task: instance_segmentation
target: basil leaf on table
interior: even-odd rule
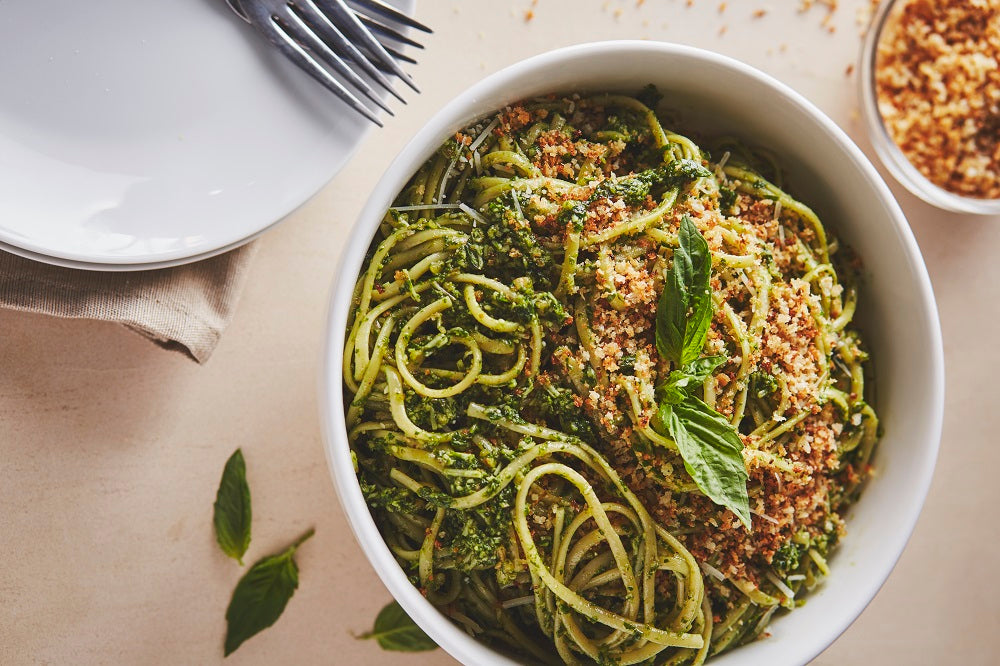
[[[674,251],[672,265],[666,272],[664,286],[658,305],[656,319],[656,343],[659,354],[677,366],[684,366],[699,358],[706,339],[713,312],[710,287],[711,256],[707,242],[689,217],[685,214],[682,218],[678,235],[679,247]]]
[[[381,610],[375,621],[373,630],[357,637],[361,639],[375,639],[384,650],[410,652],[434,650],[438,647],[405,612],[397,602],[393,601]]]
[[[237,449],[228,460],[224,468],[214,505],[214,514],[213,519],[217,541],[223,552],[243,565],[242,558],[248,548],[251,538],[251,520],[252,516],[250,492],[246,477],[245,463],[241,450]]]
[[[246,640],[275,623],[282,613],[298,586],[298,568],[293,557],[299,546],[315,533],[311,528],[281,554],[268,556],[256,562],[238,582],[226,612],[227,630],[224,647],[226,656],[232,653]]]
[[[704,494],[718,504],[732,510],[749,530],[751,525],[747,484],[748,477],[742,453],[743,444],[737,432],[724,417],[695,396],[688,394],[681,400],[673,404],[665,402],[660,405],[657,416],[680,451],[686,470]]]

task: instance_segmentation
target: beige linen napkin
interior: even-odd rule
[[[256,249],[255,242],[226,253],[191,264],[171,268],[130,272],[103,272],[64,268],[41,263],[0,251],[0,307],[67,318],[95,319],[120,323],[166,348],[184,352],[200,364],[208,359],[230,321],[247,276],[249,266]]]

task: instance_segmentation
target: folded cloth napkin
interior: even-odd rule
[[[63,268],[34,261],[0,251],[0,307],[67,318],[94,319],[120,323],[166,348],[182,351],[201,364],[208,359],[230,321],[247,276],[257,243],[251,243],[226,253],[193,263],[171,268],[126,272],[108,272]]]

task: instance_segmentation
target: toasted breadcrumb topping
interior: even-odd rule
[[[605,438],[605,450],[624,479],[664,525],[671,526],[698,560],[709,562],[728,577],[757,583],[778,548],[796,534],[815,536],[841,531],[843,523],[828,499],[837,474],[859,474],[838,468],[837,443],[844,428],[841,414],[818,394],[826,375],[813,313],[821,296],[799,277],[808,271],[802,249],[815,241],[815,230],[771,199],[740,193],[730,211],[720,210],[715,182],[702,182],[681,196],[667,217],[675,234],[684,215],[692,218],[714,253],[754,257],[755,263],[769,262],[775,276],[760,340],[745,356],[733,340],[732,323],[725,309],[716,308],[705,352],[727,354],[728,360],[711,379],[716,411],[731,419],[738,391],[737,368],[744,363],[782,378],[790,394],[778,421],[804,411],[809,415],[795,428],[796,437],[778,447],[760,445],[757,437],[743,434],[745,463],[750,479],[752,512],[756,515],[752,532],[745,531],[734,514],[673,480],[687,477],[678,454],[659,449],[639,451],[637,431],[650,426],[656,407],[655,395],[639,395],[643,410],[631,415],[627,388],[653,387],[670,370],[656,352],[655,337],[657,303],[670,253],[642,234],[581,253],[581,261],[593,262],[593,286],[584,307],[593,341],[589,347],[576,341],[574,333],[552,339],[554,369],[546,370],[544,377],[574,363],[598,368],[606,379],[579,396],[576,404],[585,410]],[[543,175],[579,182],[585,162],[599,167],[590,173],[595,180],[629,177],[636,165],[619,149],[591,145],[577,134],[558,129],[540,132],[532,162]],[[618,197],[593,197],[595,185],[586,183],[561,194],[546,191],[549,201],[587,201],[583,235],[599,233],[657,205],[652,198],[630,206]],[[751,326],[751,283],[735,269],[722,278],[715,272],[711,287],[720,294],[740,327]],[[556,223],[556,211],[534,217],[534,231],[548,233],[552,243],[565,243],[568,226]],[[544,119],[514,107],[504,112],[500,127],[526,127]],[[593,107],[586,114],[568,118],[569,125],[592,131]],[[840,295],[842,287],[831,280],[818,281],[826,296]]]
[[[987,199],[1000,199],[1000,5],[994,0],[909,0],[899,3],[887,20],[878,44],[875,77],[879,112],[890,135],[911,163],[931,182],[951,192],[965,196]]]

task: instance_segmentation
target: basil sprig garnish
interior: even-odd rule
[[[411,652],[434,650],[438,647],[407,614],[397,602],[393,601],[383,608],[378,615],[375,621],[373,630],[357,637],[361,639],[375,639],[384,650]]]
[[[728,420],[692,393],[726,359],[722,356],[701,357],[713,313],[710,284],[711,256],[707,242],[687,215],[682,218],[679,233],[679,246],[674,252],[672,264],[667,271],[656,317],[656,341],[659,354],[677,368],[658,386],[659,404],[654,425],[674,441],[683,459],[686,470],[702,492],[716,503],[729,509],[750,529],[751,525],[747,487],[747,475],[742,454],[743,445],[738,433]]]
[[[224,468],[214,505],[213,520],[217,542],[224,553],[236,560],[242,566],[242,558],[248,548],[251,537],[251,522],[252,516],[250,492],[246,477],[245,462],[241,450],[237,449],[228,460]]]
[[[711,255],[706,241],[686,214],[682,219],[678,235],[679,245],[673,256],[673,263],[666,273],[663,291],[659,300],[656,319],[656,343],[659,354],[679,367],[684,366],[700,357],[712,316],[712,306],[710,285]]]
[[[226,657],[232,653],[246,640],[275,623],[282,613],[298,586],[298,566],[293,558],[299,546],[315,533],[311,528],[281,553],[263,558],[252,566],[237,584],[226,612],[227,630],[224,647]]]

